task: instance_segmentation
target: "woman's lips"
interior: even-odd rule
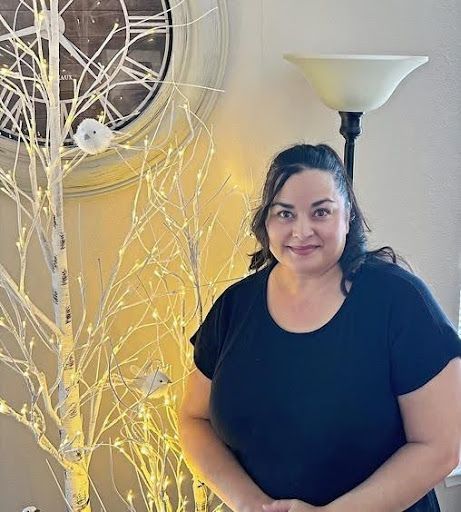
[[[290,250],[296,254],[301,255],[305,255],[309,254],[319,247],[319,246],[312,245],[309,245],[305,246],[288,246]]]

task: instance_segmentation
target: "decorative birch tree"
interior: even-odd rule
[[[19,410],[7,396],[0,396],[0,413],[29,428],[41,449],[64,470],[63,497],[70,512],[89,512],[97,506],[106,510],[91,471],[91,459],[96,450],[109,449],[113,482],[127,511],[182,511],[191,501],[184,486],[188,472],[179,446],[176,409],[192,360],[192,349],[187,340],[220,289],[238,276],[245,263],[244,249],[248,241],[245,215],[233,233],[221,222],[218,204],[232,188],[226,183],[211,191],[207,181],[214,150],[212,134],[189,108],[188,100],[178,88],[163,110],[164,118],[184,116],[190,129],[187,139],[176,140],[171,130],[164,143],[154,133],[129,149],[137,154],[136,164],[126,156],[126,137],[111,133],[110,143],[123,165],[135,174],[132,212],[128,230],[116,256],[108,281],[104,284],[101,273],[101,294],[93,321],[87,303],[88,290],[82,274],[69,269],[64,210],[64,180],[77,171],[89,152],[69,145],[69,136],[92,104],[105,105],[99,121],[116,121],[101,98],[119,72],[124,52],[140,38],[154,35],[157,28],[140,19],[136,35],[103,67],[96,58],[118,29],[117,23],[90,60],[81,59],[82,76],[73,82],[73,96],[63,116],[60,86],[60,47],[63,43],[62,12],[72,4],[71,0],[59,9],[59,0],[19,0],[15,20],[20,18],[21,8],[34,18],[31,27],[18,29],[0,14],[0,22],[8,40],[8,64],[0,68],[0,110],[5,120],[2,125],[17,134],[18,156],[22,147],[27,153],[28,188],[19,183],[19,156],[10,167],[0,167],[1,193],[17,207],[19,277],[15,277],[0,262],[0,286],[3,293],[0,305],[0,364],[21,378],[28,402]],[[30,243],[38,238],[51,283],[52,319],[40,306],[37,299],[29,295],[26,282]],[[117,480],[117,460],[121,457],[129,463],[137,479],[139,500],[131,490],[120,489]],[[219,231],[223,252],[231,255],[219,260],[219,271],[209,271],[207,248]],[[195,510],[207,510],[207,494],[199,481],[193,479]],[[37,95],[46,114],[46,133],[38,133],[38,118]],[[77,282],[81,304],[80,318],[74,319],[75,299],[71,293],[71,283]],[[35,355],[41,352],[54,360],[53,372],[40,366]],[[246,196],[238,196],[233,195],[243,213],[250,209]],[[80,88],[89,74],[93,83],[82,95]],[[161,152],[164,158],[153,161],[151,155]],[[60,442],[54,443],[52,433],[58,430]],[[12,96],[20,98],[11,109]]]

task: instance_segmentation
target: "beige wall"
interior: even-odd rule
[[[390,244],[411,260],[416,269],[429,284],[450,318],[456,322],[458,309],[461,218],[461,146],[459,142],[461,134],[461,47],[460,43],[461,5],[457,0],[388,0],[382,3],[363,0],[283,0],[230,0],[229,7],[231,37],[228,68],[224,84],[226,91],[219,100],[210,121],[214,128],[217,153],[212,172],[224,177],[230,170],[236,183],[248,184],[251,177],[260,178],[272,154],[285,145],[297,141],[327,142],[342,152],[342,140],[338,132],[339,116],[324,107],[304,80],[281,56],[284,52],[329,53],[384,53],[429,55],[431,62],[416,71],[402,83],[388,103],[379,110],[365,116],[356,154],[355,188],[373,231],[373,244]],[[40,451],[25,430],[0,416],[0,512],[14,512],[34,500],[44,512],[57,512],[63,508]],[[67,208],[69,233],[74,242],[69,259],[78,272],[80,263],[77,232],[79,202],[83,233],[82,246],[83,262],[97,287],[97,274],[94,270],[98,256],[108,262],[128,216],[132,190],[122,190],[100,197],[69,201]],[[0,202],[0,261],[13,265],[15,247],[8,245],[15,237],[10,225],[15,220],[11,206],[2,198]],[[444,512],[458,512],[461,507],[461,486],[448,489],[438,486]],[[39,292],[46,283],[42,265],[35,261],[30,276],[30,286]],[[9,383],[0,380],[0,395]],[[45,305],[49,294],[42,294]]]

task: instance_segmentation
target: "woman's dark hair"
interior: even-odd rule
[[[351,281],[365,260],[382,260],[397,263],[401,262],[409,267],[408,263],[389,246],[385,246],[375,250],[369,251],[367,247],[367,233],[371,231],[358,205],[352,186],[341,159],[329,145],[321,144],[315,146],[307,144],[297,144],[280,152],[273,160],[270,166],[263,189],[261,204],[256,208],[251,225],[252,231],[262,248],[251,255],[250,270],[257,270],[276,261],[269,248],[269,240],[265,224],[269,209],[275,197],[284,185],[288,178],[307,169],[325,171],[333,177],[337,190],[344,199],[345,207],[350,209],[350,224],[343,252],[339,262],[343,275],[341,286],[342,292],[347,295],[345,284],[346,280]]]

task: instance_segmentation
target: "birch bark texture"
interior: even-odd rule
[[[59,345],[60,349],[58,360],[58,375],[62,376],[59,383],[58,394],[60,406],[59,411],[61,419],[60,437],[63,457],[66,464],[65,473],[65,493],[67,505],[72,512],[90,512],[89,482],[87,462],[85,457],[83,431],[80,402],[79,380],[76,369],[72,320],[72,310],[69,289],[69,276],[64,217],[62,165],[60,150],[62,137],[60,104],[59,7],[59,0],[50,0],[49,47],[49,104],[48,119],[50,134],[50,208],[53,220],[51,241],[53,262],[52,269],[52,280],[55,323],[62,333]]]

